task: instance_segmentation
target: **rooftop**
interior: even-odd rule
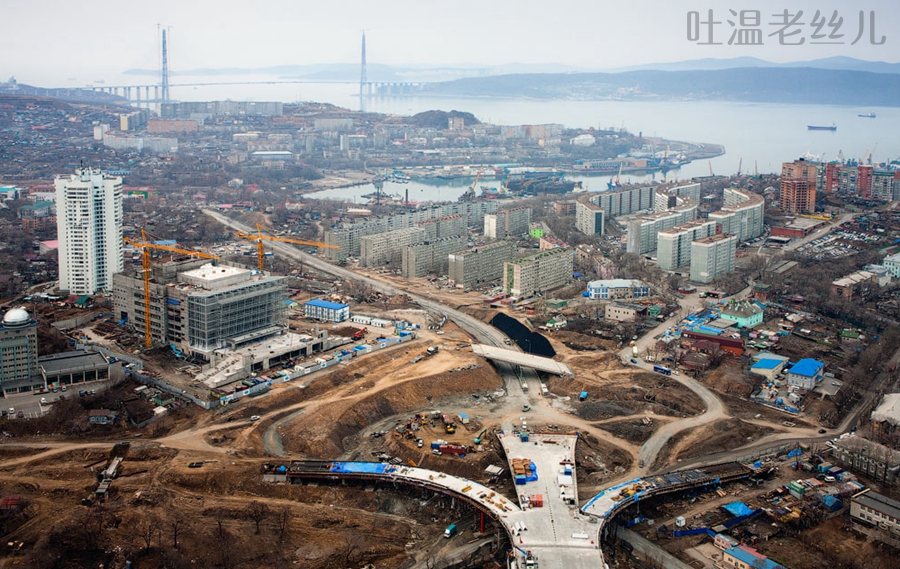
[[[765,556],[738,545],[724,552],[728,554],[749,566],[758,569],[784,569],[783,566],[769,559]]]
[[[794,375],[798,375],[806,377],[813,377],[819,374],[824,367],[825,363],[809,358],[802,359],[790,369],[790,373]]]
[[[876,274],[866,271],[858,271],[835,281],[831,285],[843,287],[847,287],[873,279]]]
[[[885,395],[877,408],[872,413],[871,418],[873,422],[887,422],[895,426],[900,425],[900,393],[891,393]]]
[[[750,369],[764,369],[768,370],[776,368],[784,363],[784,360],[770,359],[763,359],[756,362]]]
[[[704,244],[711,244],[716,243],[720,241],[726,240],[734,237],[733,235],[724,233],[713,235],[699,239],[693,241],[693,243]]]
[[[590,281],[588,284],[588,288],[599,288],[603,287],[612,288],[631,288],[635,287],[646,286],[642,281],[634,279],[608,279],[606,280],[602,280]]]
[[[340,310],[348,307],[349,305],[345,304],[332,302],[320,299],[314,299],[305,303],[305,305],[335,310]]]
[[[896,519],[900,518],[900,502],[878,493],[871,490],[853,498],[853,501],[861,505],[871,508]]]
[[[722,309],[722,314],[739,318],[748,318],[756,314],[763,312],[763,309],[755,303],[750,301],[739,301],[734,303],[730,303]]]
[[[109,365],[107,361],[101,354],[94,352],[89,352],[82,350],[67,352],[40,357],[38,360],[38,365],[46,375],[53,375],[77,371],[99,369],[107,368]]]

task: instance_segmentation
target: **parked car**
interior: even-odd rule
[[[67,386],[63,385],[62,387],[61,385],[61,390],[62,392],[66,392],[67,390]]]
[[[40,404],[42,405],[46,405],[47,403],[47,399],[44,397],[43,396],[40,400]]]
[[[261,417],[258,415],[252,415],[250,418],[251,421],[256,421],[260,420]]]
[[[20,419],[25,417],[24,412],[22,411],[18,411],[16,416]]]

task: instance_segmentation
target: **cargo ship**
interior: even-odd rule
[[[809,125],[807,126],[808,130],[813,130],[832,131],[836,131],[837,127],[835,125],[827,126],[823,126]]]
[[[858,117],[865,118],[876,118],[876,114],[875,113],[870,111],[870,112],[863,114],[858,114]]]

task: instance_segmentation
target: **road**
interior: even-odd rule
[[[823,227],[818,229],[807,236],[795,242],[788,245],[783,248],[784,251],[794,251],[800,247],[814,240],[824,236],[837,229],[842,224],[853,219],[856,215],[848,213],[840,215],[829,222]]]

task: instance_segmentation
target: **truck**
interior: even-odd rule
[[[458,529],[456,524],[451,524],[445,529],[444,536],[446,538],[451,538],[458,533]]]
[[[653,371],[664,375],[672,375],[672,370],[666,367],[658,365],[654,365],[653,367]]]
[[[431,346],[426,349],[426,355],[428,356],[432,356],[438,353],[440,347],[436,346]]]

